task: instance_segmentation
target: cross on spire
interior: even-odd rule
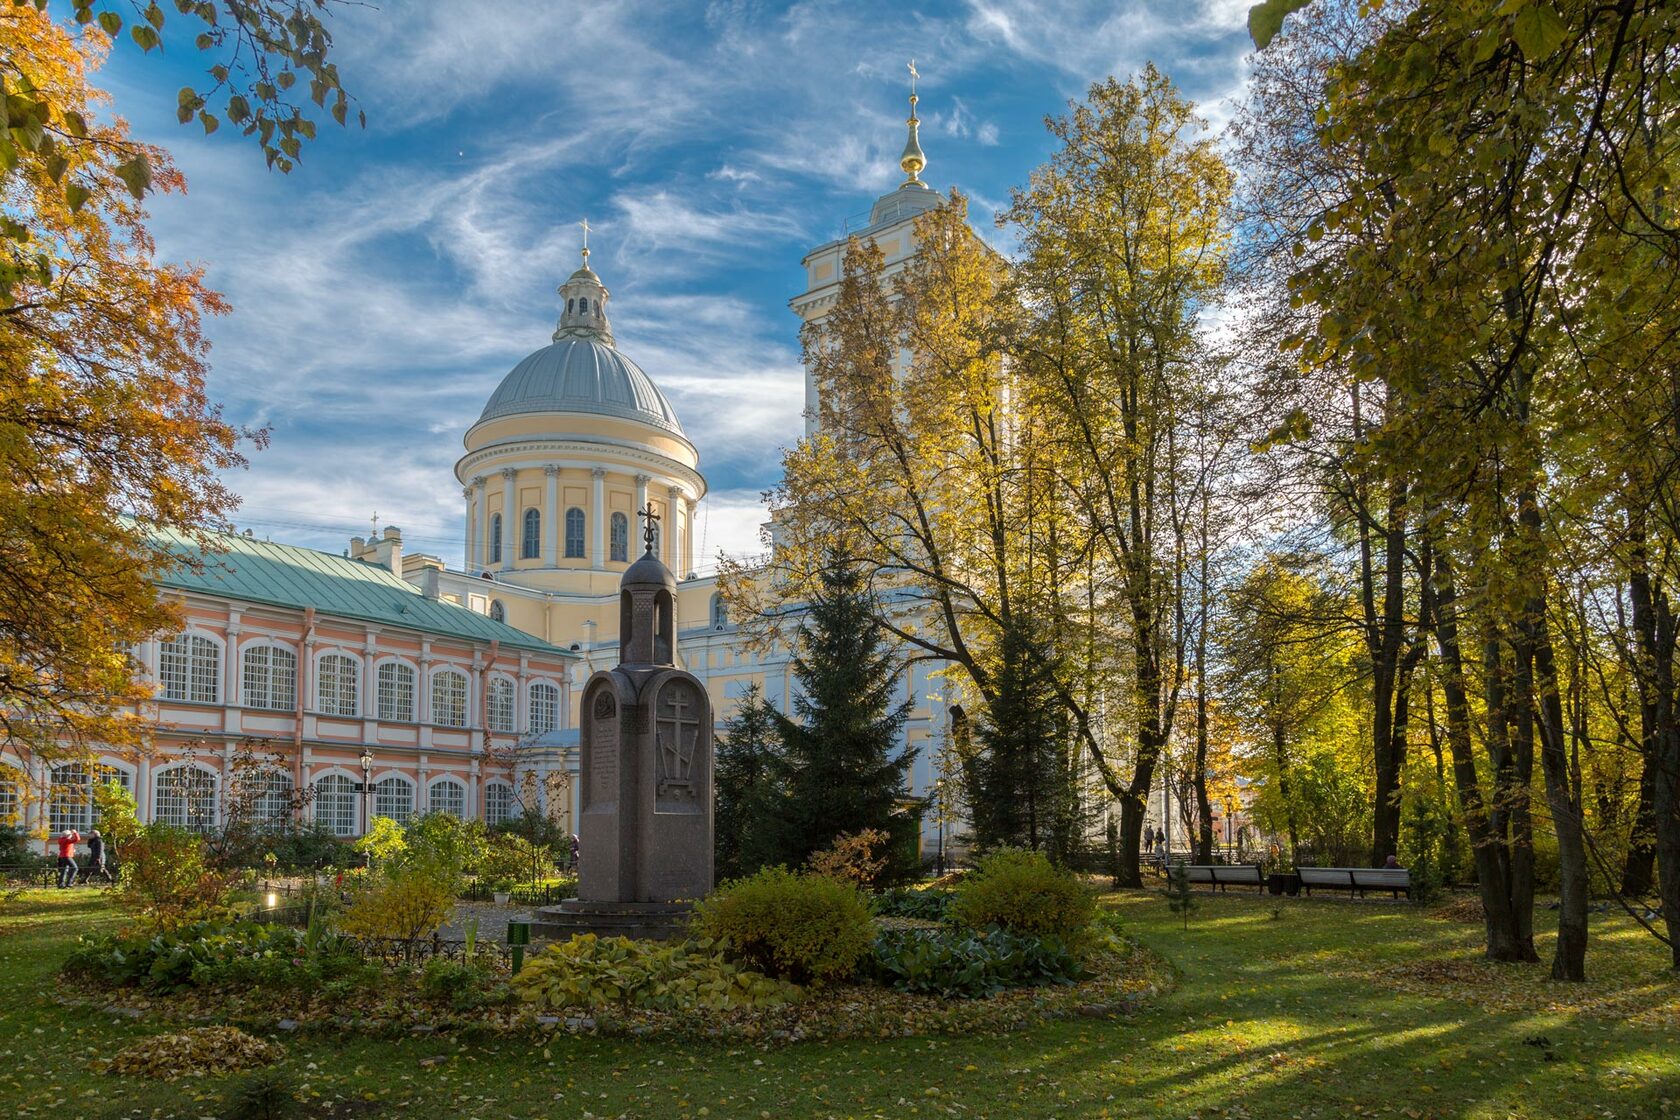
[[[590,226],[586,218],[579,223],[582,230],[582,246],[581,253],[584,267],[588,267],[588,260],[590,252],[588,245],[588,235],[590,230]]]
[[[378,525],[379,521],[376,509],[371,516],[372,530],[370,539],[376,539],[379,534]]]
[[[919,74],[916,68],[915,60],[911,59],[907,65],[912,84],[911,94],[914,99],[917,91],[916,84],[919,78]]]
[[[647,554],[653,554],[655,537],[657,531],[656,524],[660,519],[651,500],[650,499],[646,508],[638,511],[638,515],[646,521],[643,534]]]

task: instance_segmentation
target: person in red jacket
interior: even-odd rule
[[[81,840],[80,834],[73,829],[66,829],[55,838],[58,846],[58,866],[59,874],[58,887],[65,890],[75,882],[78,871],[78,867],[75,858],[76,846]]]

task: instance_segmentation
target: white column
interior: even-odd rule
[[[593,482],[591,520],[592,566],[598,570],[603,568],[607,558],[606,545],[606,528],[608,516],[606,509],[604,487],[605,469],[596,466],[591,473]]]
[[[518,514],[517,505],[516,470],[512,468],[503,468],[501,472],[504,487],[503,500],[503,514],[502,569],[510,569],[514,566],[515,548],[519,538],[516,525]]]
[[[547,529],[545,535],[547,548],[546,552],[550,565],[558,566],[562,557],[561,536],[563,530],[559,499],[559,479],[560,467],[548,464],[545,468],[546,489]]]
[[[666,563],[680,582],[685,575],[682,560],[682,548],[684,536],[682,492],[679,487],[672,485],[667,490],[668,501],[666,514],[668,526],[666,549],[667,559]]]
[[[477,533],[474,528],[479,522],[479,508],[470,487],[460,487],[460,495],[467,503],[467,545],[460,555],[460,562],[468,572],[479,566],[479,552],[477,552]]]
[[[471,500],[469,512],[469,529],[467,565],[469,573],[476,574],[485,565],[485,541],[484,530],[488,516],[485,498],[486,483],[483,476],[475,476],[471,484]]]
[[[697,562],[695,550],[694,531],[698,502],[693,499],[684,499],[685,523],[685,547],[687,554],[684,559],[684,567],[692,571]]]
[[[634,477],[636,512],[632,514],[628,530],[629,540],[627,554],[632,561],[642,554],[636,551],[642,538],[643,522],[641,518],[641,512],[646,509],[648,502],[648,485],[651,480],[649,475],[639,474]]]

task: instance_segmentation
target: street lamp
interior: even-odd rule
[[[1225,827],[1228,853],[1233,847],[1233,837],[1234,819],[1236,812],[1235,798],[1227,794],[1224,799],[1226,811]]]
[[[371,749],[365,747],[360,756],[360,761],[363,777],[362,787],[364,806],[364,836],[371,828],[371,816],[370,812],[371,790],[370,780],[374,757]]]

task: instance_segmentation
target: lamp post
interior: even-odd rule
[[[370,748],[364,748],[360,756],[360,762],[364,780],[362,784],[363,800],[364,836],[371,830],[371,815],[370,811],[371,797],[371,787],[370,780],[374,757]]]
[[[1233,839],[1234,819],[1236,811],[1235,799],[1228,793],[1224,798],[1226,810],[1225,828],[1228,853],[1233,849]]]

